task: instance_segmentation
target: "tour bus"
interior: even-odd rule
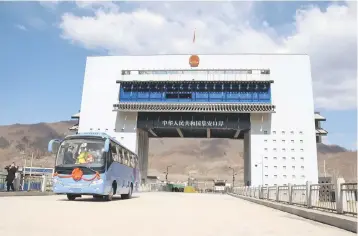
[[[48,150],[56,155],[56,159],[53,180],[53,191],[57,194],[66,194],[69,200],[74,200],[78,197],[82,197],[82,195],[91,195],[97,199],[112,200],[113,195],[120,195],[122,199],[127,199],[131,198],[133,192],[137,191],[140,184],[140,174],[138,169],[139,165],[137,155],[122,145],[115,139],[104,133],[94,133],[90,132],[67,136],[62,140],[51,140],[48,146]]]

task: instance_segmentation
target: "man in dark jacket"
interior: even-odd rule
[[[6,166],[5,169],[6,169],[8,173],[6,177],[7,189],[7,191],[10,191],[10,189],[13,191],[15,191],[14,187],[13,182],[15,178],[15,173],[16,173],[18,169],[17,165],[16,167],[14,161],[10,166]]]

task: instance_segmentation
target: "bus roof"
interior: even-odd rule
[[[107,134],[108,133],[100,132],[82,132],[80,133],[66,136],[65,139],[79,137],[84,137],[82,136],[89,137],[99,137],[105,139],[110,139],[111,141],[124,148],[132,154],[133,154],[137,155],[129,149],[123,145],[117,140],[113,137]]]

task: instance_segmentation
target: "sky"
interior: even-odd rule
[[[324,2],[202,2],[74,2],[49,1],[45,2],[0,2],[0,124],[51,122],[66,120],[80,109],[81,97],[86,57],[104,55],[134,55],[177,53],[189,53],[192,48],[192,34],[196,28],[196,49],[198,53],[307,53],[310,57],[315,105],[315,109],[328,119],[322,126],[330,133],[323,141],[329,144],[336,144],[355,150],[357,146],[357,19],[357,6],[355,2],[344,1]]]

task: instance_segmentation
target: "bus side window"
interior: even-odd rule
[[[116,145],[118,156],[118,162],[122,164],[122,156],[123,156],[121,151],[121,147],[117,145]]]
[[[112,157],[113,161],[118,161],[117,151],[116,148],[116,144],[115,143],[111,143],[111,149]]]
[[[137,168],[138,167],[138,163],[137,156],[133,154],[132,156],[133,162],[133,168]]]
[[[123,148],[122,149],[124,160],[123,164],[128,166],[128,155],[126,154],[128,154],[126,150]]]
[[[134,159],[132,154],[129,154],[130,158],[130,167],[133,168],[135,167]]]
[[[139,162],[138,157],[139,156],[135,155],[136,167],[137,169],[139,166]]]

